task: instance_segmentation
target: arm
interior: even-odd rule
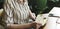
[[[15,29],[22,29],[29,28],[35,26],[35,23],[28,23],[26,24],[9,24],[7,25],[8,29],[12,29],[10,28]]]

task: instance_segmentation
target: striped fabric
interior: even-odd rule
[[[19,3],[17,0],[6,0],[4,5],[4,9],[6,13],[4,19],[8,19],[5,21],[9,24],[10,23],[11,24],[15,23],[22,24],[30,22],[28,21],[29,19],[28,20],[29,16],[29,8],[27,0],[24,2],[24,4]]]

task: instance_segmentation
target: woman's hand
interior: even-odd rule
[[[39,23],[36,24],[36,29],[39,29],[42,25]]]
[[[36,17],[35,13],[32,13],[30,9],[29,11],[29,16],[33,19],[37,18]]]
[[[39,29],[42,25],[42,24],[34,22],[32,22],[33,27],[35,27],[35,29]]]
[[[36,18],[36,17],[35,13],[30,12],[30,14],[29,12],[30,16],[34,21]]]
[[[36,17],[35,13],[32,13],[32,17],[35,21]]]

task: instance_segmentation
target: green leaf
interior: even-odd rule
[[[47,1],[48,0],[37,0],[38,8],[40,11],[41,14],[46,7]]]

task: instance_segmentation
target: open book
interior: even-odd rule
[[[36,21],[34,22],[38,23],[41,23],[43,26],[46,22],[48,17],[48,13],[46,14],[41,14],[37,15]]]

